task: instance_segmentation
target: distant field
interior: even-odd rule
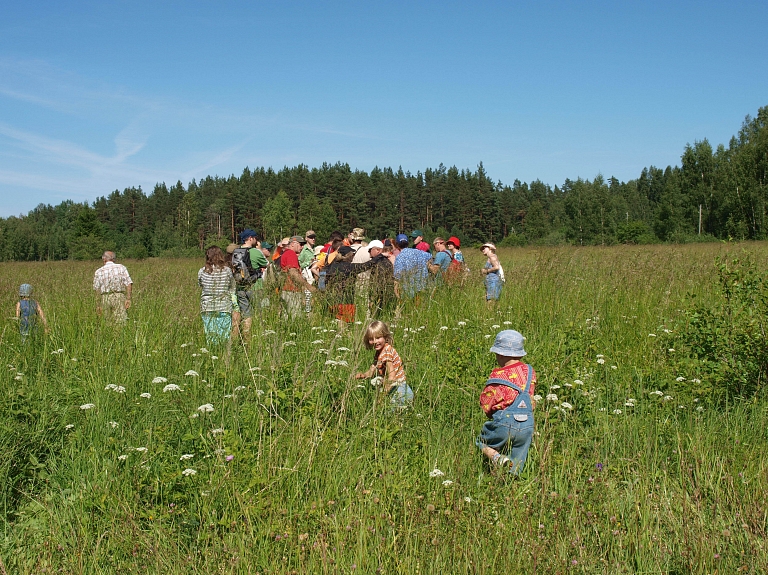
[[[2,307],[0,402],[0,484],[3,514],[0,573],[700,573],[767,572],[768,405],[762,393],[728,401],[686,355],[693,309],[722,308],[723,298],[715,257],[751,259],[756,275],[764,273],[768,243],[642,247],[511,249],[498,252],[508,278],[498,307],[487,309],[479,270],[485,258],[468,249],[472,279],[464,288],[438,290],[434,299],[394,320],[395,343],[417,396],[412,411],[394,416],[370,384],[349,377],[369,365],[373,355],[361,343],[364,322],[339,335],[334,321],[320,313],[295,323],[279,318],[276,298],[257,320],[251,344],[234,348],[228,365],[221,350],[207,350],[198,311],[197,260],[125,261],[135,283],[129,324],[119,333],[102,325],[94,313],[93,272],[101,262],[5,263],[0,267],[0,303]],[[522,331],[543,397],[536,409],[537,433],[524,474],[514,481],[486,467],[473,443],[484,419],[477,397],[495,358],[488,351],[494,334],[507,327]],[[31,283],[53,329],[23,347],[13,316],[19,283]],[[182,389],[163,392],[170,383]]]

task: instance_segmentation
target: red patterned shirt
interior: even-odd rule
[[[492,416],[494,412],[505,409],[513,404],[519,393],[518,391],[504,384],[488,384],[483,390],[480,396],[480,404],[487,416]],[[500,379],[511,382],[524,389],[528,378],[528,365],[518,361],[511,365],[493,369],[489,378]],[[530,386],[527,391],[532,398],[535,392],[536,374],[533,370]]]

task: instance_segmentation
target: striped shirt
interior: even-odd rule
[[[375,365],[378,375],[383,377],[387,375],[387,364],[391,362],[388,378],[390,382],[405,382],[405,373],[403,364],[399,355],[392,345],[387,343],[378,354],[375,358]]]
[[[206,273],[205,268],[201,268],[198,273],[198,283],[202,288],[201,300],[200,301],[201,313],[216,312],[220,312],[231,313],[233,309],[233,297],[235,293],[236,286],[232,271],[229,267],[214,268],[211,273]]]
[[[128,285],[133,283],[125,266],[121,264],[117,264],[112,261],[107,261],[102,267],[96,270],[94,277],[93,288],[97,291],[102,294],[120,292],[125,292]]]

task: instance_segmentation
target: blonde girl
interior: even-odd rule
[[[413,391],[406,382],[404,367],[401,358],[393,346],[393,337],[386,323],[379,321],[374,321],[368,326],[364,338],[366,348],[375,350],[374,362],[367,371],[355,374],[355,379],[367,379],[377,376],[382,377],[382,388],[384,392],[393,394],[390,401],[394,409],[406,409],[413,400]]]

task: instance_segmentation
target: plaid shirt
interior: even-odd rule
[[[133,283],[125,266],[118,264],[108,260],[102,267],[96,270],[94,277],[93,288],[102,294],[120,292],[125,292],[128,285]]]

